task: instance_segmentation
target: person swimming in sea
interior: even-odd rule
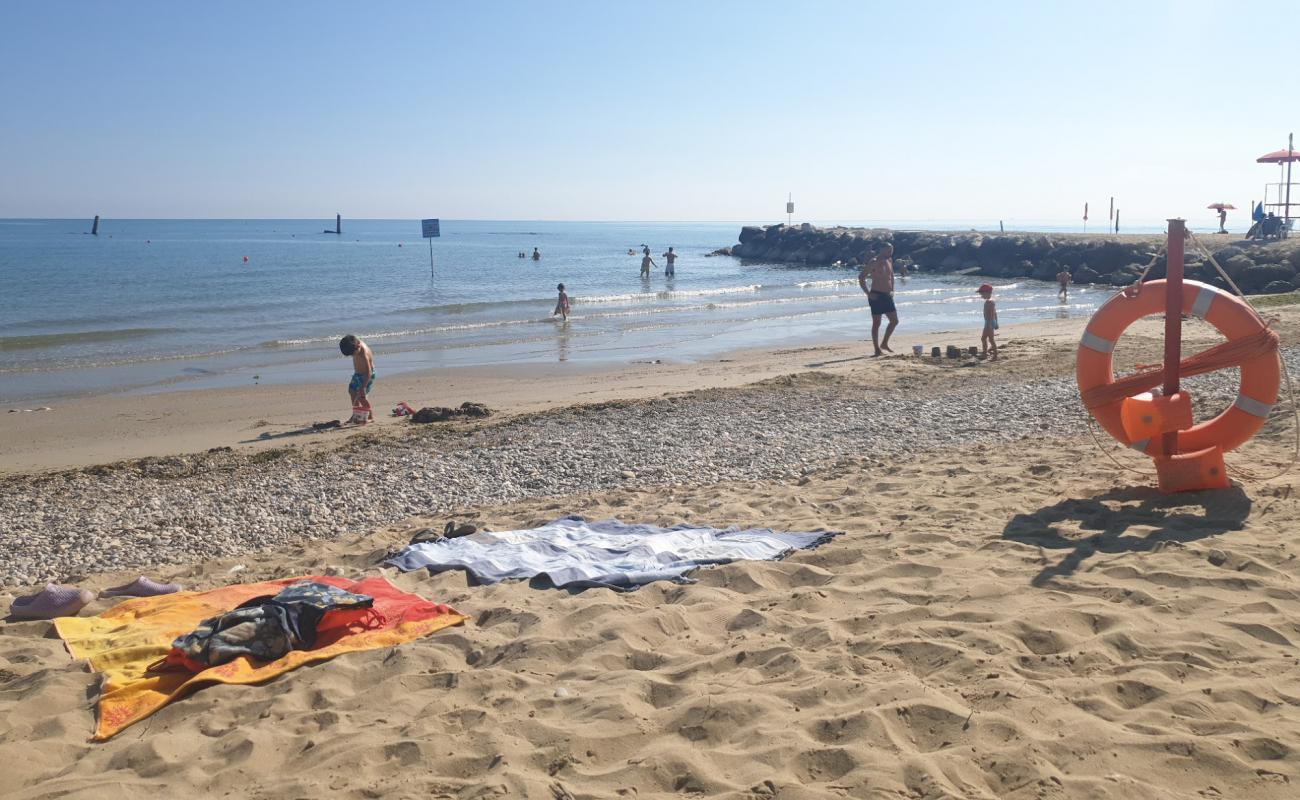
[[[675,262],[678,256],[675,252],[673,247],[671,245],[663,255],[666,261],[665,277],[675,277]]]

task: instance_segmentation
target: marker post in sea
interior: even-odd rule
[[[434,261],[432,243],[432,238],[436,238],[440,237],[440,222],[438,218],[432,219],[422,219],[422,236],[429,240],[430,263],[431,277],[434,273]]]

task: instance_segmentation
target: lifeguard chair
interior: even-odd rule
[[[1287,149],[1270,152],[1258,158],[1256,163],[1279,164],[1279,182],[1265,184],[1262,205],[1264,209],[1282,220],[1279,233],[1282,238],[1286,238],[1292,230],[1294,218],[1300,215],[1292,212],[1300,211],[1300,194],[1293,203],[1292,196],[1292,164],[1300,160],[1300,153],[1294,149],[1294,135],[1289,133]]]

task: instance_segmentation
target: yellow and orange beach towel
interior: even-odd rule
[[[53,623],[74,658],[86,658],[93,670],[103,675],[94,741],[102,741],[150,715],[172,701],[210,683],[249,684],[262,683],[305,664],[328,659],[340,654],[391,646],[417,639],[468,619],[448,606],[434,603],[398,589],[381,576],[355,581],[333,577],[308,576],[250,584],[233,585],[206,592],[186,592],[126,601],[93,617],[62,617]],[[382,623],[362,630],[342,628],[322,631],[313,650],[295,650],[272,662],[260,664],[245,657],[198,672],[148,672],[146,667],[169,653],[173,639],[194,629],[203,620],[230,610],[253,597],[275,594],[290,584],[303,580],[320,582],[374,598],[374,608],[382,617]]]

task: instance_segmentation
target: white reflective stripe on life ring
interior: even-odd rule
[[[1113,352],[1116,342],[1112,340],[1105,339],[1094,334],[1086,328],[1081,340],[1081,345],[1098,352],[1105,353],[1109,353]]]
[[[1233,405],[1245,412],[1254,416],[1266,419],[1274,405],[1261,402],[1243,394],[1239,394]]]
[[[1190,314],[1199,318],[1204,319],[1218,293],[1215,289],[1209,286],[1203,286],[1198,293],[1190,311]]]

